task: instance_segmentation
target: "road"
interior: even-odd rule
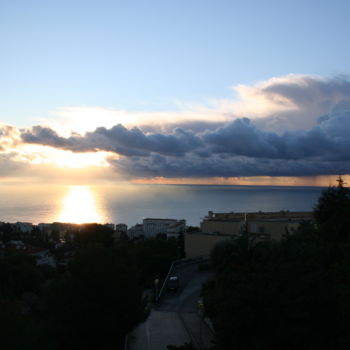
[[[198,264],[190,264],[177,267],[174,272],[180,279],[180,288],[176,291],[166,291],[157,306],[153,308],[147,320],[136,328],[128,337],[128,350],[166,350],[168,345],[182,345],[186,342],[191,342],[198,347],[208,347],[213,339],[213,333],[199,314],[197,305],[202,284],[212,275],[207,272],[198,272]]]

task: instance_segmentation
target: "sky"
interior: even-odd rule
[[[350,1],[292,1],[161,0],[110,1],[68,0],[55,1],[18,0],[0,1],[0,182],[20,181],[124,181],[166,183],[327,184],[339,174],[350,175],[350,79],[348,62],[350,58],[348,14],[350,9]]]

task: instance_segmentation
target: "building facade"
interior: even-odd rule
[[[210,211],[206,217],[202,221],[200,225],[202,233],[213,233],[229,235],[240,235],[244,233],[248,233],[262,236],[262,237],[280,240],[284,234],[294,232],[302,222],[313,222],[313,214],[310,212],[292,212],[288,211],[272,212],[232,213],[214,213]]]
[[[145,238],[157,236],[155,235],[160,234],[174,235],[185,231],[186,227],[186,221],[184,220],[169,219],[149,218],[145,218],[142,225]]]

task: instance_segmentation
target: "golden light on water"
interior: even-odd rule
[[[87,186],[71,186],[66,196],[63,201],[60,215],[57,221],[61,222],[81,224],[82,223],[98,223],[102,221],[92,190]]]

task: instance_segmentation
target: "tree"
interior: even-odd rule
[[[113,230],[106,226],[99,224],[84,224],[79,231],[75,233],[75,241],[78,245],[83,246],[90,244],[100,244],[106,247],[110,247],[113,243],[114,240],[113,235]]]
[[[349,345],[350,309],[347,293],[350,289],[350,259],[343,261],[345,254],[341,256],[332,254],[332,249],[322,240],[310,241],[308,237],[304,242],[302,233],[286,238],[281,243],[258,243],[255,247],[255,257],[253,263],[250,254],[238,247],[232,250],[239,253],[230,255],[230,260],[220,267],[212,281],[203,288],[205,311],[212,318],[216,332],[217,349],[255,350],[274,349],[342,349]]]
[[[155,238],[150,238],[145,240],[133,242],[134,244],[129,248],[133,256],[133,260],[137,265],[139,273],[140,282],[143,287],[150,288],[153,286],[154,280],[158,275],[162,280],[166,276],[172,262],[178,258],[178,244],[177,240],[172,238],[167,240],[166,238],[157,237]]]
[[[52,342],[43,334],[43,330],[28,313],[23,313],[23,307],[19,301],[0,300],[0,326],[1,348],[8,350],[20,350],[24,349],[51,350]]]
[[[329,187],[328,189],[322,192],[314,209],[314,214],[321,236],[328,240],[335,242],[344,242],[348,241],[350,234],[350,189],[345,187],[343,179],[339,175],[338,182],[338,186]]]
[[[11,299],[20,298],[25,292],[38,293],[44,278],[40,268],[36,265],[34,257],[13,254],[12,255],[0,258],[0,298]]]
[[[142,291],[139,287],[136,268],[130,261],[128,254],[125,250],[115,248],[89,247],[78,253],[73,262],[69,265],[67,274],[54,280],[51,284],[47,292],[44,314],[59,348],[70,349],[122,349],[124,337],[137,323],[144,319],[144,305],[142,301]]]

